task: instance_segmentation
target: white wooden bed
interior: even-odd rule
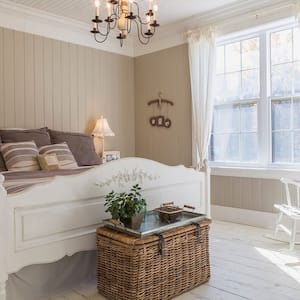
[[[80,251],[92,250],[96,248],[95,237],[95,229],[100,225],[103,218],[107,217],[103,204],[105,195],[112,190],[119,191],[126,191],[135,183],[140,183],[143,189],[143,194],[147,201],[148,209],[152,209],[167,201],[174,201],[177,205],[190,204],[195,206],[197,211],[210,215],[210,176],[209,171],[205,173],[181,166],[171,167],[149,160],[138,158],[125,158],[92,168],[81,174],[56,177],[50,182],[34,186],[22,192],[8,195],[3,186],[4,177],[0,174],[0,300],[6,300],[6,282],[9,274],[14,273],[27,265],[54,262],[67,255],[72,255]]]

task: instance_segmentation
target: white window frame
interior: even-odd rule
[[[256,37],[259,37],[260,43],[260,97],[257,101],[257,117],[258,153],[258,162],[223,162],[209,161],[209,165],[212,170],[212,175],[225,176],[231,176],[261,178],[272,178],[277,179],[286,176],[300,179],[300,164],[296,164],[272,163],[272,135],[271,112],[271,80],[269,80],[271,71],[270,38],[270,33],[274,31],[279,31],[291,28],[297,26],[296,20],[287,20],[284,24],[280,23],[269,24],[256,30],[244,32],[240,32],[229,37],[220,37],[217,41],[217,46],[218,46]]]

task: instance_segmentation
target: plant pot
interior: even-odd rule
[[[124,226],[135,230],[139,229],[140,226],[142,222],[144,217],[144,213],[140,213],[140,214],[135,215],[130,218],[127,218],[121,219],[121,221],[124,225]]]

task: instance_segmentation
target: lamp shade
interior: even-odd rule
[[[104,117],[102,115],[101,118],[97,120],[95,127],[92,133],[95,136],[101,137],[110,136],[115,136],[114,132],[111,129],[108,123],[106,118],[102,118]]]

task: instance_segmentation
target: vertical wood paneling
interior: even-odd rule
[[[61,68],[62,61],[61,42],[57,41],[53,41],[53,128],[59,130],[61,130],[63,126],[62,125],[62,71],[62,66]]]
[[[78,69],[78,53],[77,49],[78,47],[76,45],[70,44],[70,126],[71,124],[70,130],[73,131],[78,131],[79,128],[78,121],[78,75],[77,77]]]
[[[283,184],[279,180],[269,179],[242,178],[225,176],[211,176],[211,196],[212,204],[243,209],[263,211],[268,212],[275,212],[274,205],[276,203],[285,203],[285,197]]]
[[[14,60],[14,31],[10,30],[5,30],[4,33],[4,69],[3,67],[4,73],[4,113],[5,127],[16,127],[15,112],[15,92],[14,90],[15,86],[14,81],[15,83]]]
[[[1,27],[0,29],[0,127],[4,127],[5,125],[5,118],[4,99],[4,31]]]
[[[44,111],[45,120],[44,118],[45,123],[48,127],[53,128],[53,45],[52,40],[44,38],[44,53],[43,57],[44,61]]]
[[[45,126],[45,119],[44,100],[45,96],[44,89],[44,53],[44,47],[43,38],[39,36],[34,36],[34,63],[35,85],[35,124],[37,127],[41,127]]]
[[[70,130],[70,51],[70,47],[68,43],[62,43],[62,54],[61,52],[62,58],[61,62],[62,84],[62,100],[61,104],[62,114],[62,129],[65,130]]]
[[[34,69],[35,64],[34,53],[35,53],[34,48],[34,36],[30,34],[25,34],[25,109],[25,113],[24,128],[36,128],[35,121],[35,67]],[[18,99],[15,101],[18,102]]]
[[[85,60],[85,48],[83,47],[78,47],[78,71],[77,75],[78,79],[78,113],[79,131],[83,132],[85,130],[86,122],[85,124],[86,116],[86,90],[87,70]]]
[[[86,113],[87,125],[86,129],[89,131],[93,129],[93,125],[95,124],[93,108],[93,97],[94,93],[93,88],[94,83],[93,72],[94,68],[93,63],[94,65],[93,58],[93,49],[88,48],[86,51],[85,55],[86,69],[87,67],[86,78]]]
[[[126,79],[127,69],[133,70],[134,60],[127,57],[37,36],[6,29],[0,28],[0,127],[15,127],[36,128],[44,126],[58,130],[75,131],[91,133],[97,118],[103,114],[108,119],[117,136],[106,140],[111,149],[121,150],[121,156],[133,156],[135,152],[133,119],[134,121],[134,78],[133,73]]]
[[[15,61],[14,65],[15,71],[15,84],[14,88],[15,92],[15,109],[16,127],[20,128],[24,128],[25,124],[25,67],[25,44],[24,33],[20,32],[15,32],[14,37],[15,37],[14,44],[14,49]]]

